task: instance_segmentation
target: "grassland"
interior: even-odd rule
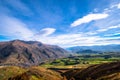
[[[118,56],[113,56],[110,54],[111,55],[106,54],[108,55],[104,54],[88,54],[90,55],[86,54],[88,55],[78,55],[67,57],[68,58],[57,59],[53,61],[45,63],[46,64],[41,65],[42,67],[51,68],[85,68],[91,65],[99,64],[104,63],[115,62],[120,60],[120,57]]]
[[[0,70],[0,80],[6,80],[10,77],[14,77],[16,75],[22,74],[23,73],[27,70],[19,67],[13,66],[9,66],[7,67],[1,67]]]
[[[0,80],[63,80],[63,77],[58,73],[54,71],[46,69],[47,68],[43,68],[39,66],[27,68],[22,68],[15,66],[8,66],[10,67],[3,66],[5,67],[1,67],[0,70]]]

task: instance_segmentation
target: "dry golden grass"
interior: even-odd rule
[[[22,68],[13,66],[7,67],[3,67],[3,65],[0,69],[0,80],[6,80],[10,77],[14,77],[13,76],[21,74],[25,72],[26,70]]]
[[[62,79],[64,78],[58,73],[54,71],[46,69],[47,68],[37,67],[31,67],[27,69],[13,66],[9,67],[1,67],[0,70],[0,80],[64,80],[66,79]]]
[[[64,73],[64,74],[67,78],[69,80],[72,78],[74,78],[76,80],[120,80],[120,62],[113,62],[111,63],[107,63],[95,65],[89,67],[81,70],[76,70],[78,71],[74,70],[71,70],[67,72]]]

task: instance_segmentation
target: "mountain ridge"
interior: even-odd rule
[[[67,48],[65,49],[67,50],[74,53],[79,52],[81,52],[85,50],[89,50],[99,52],[120,52],[120,45],[102,45],[100,46],[75,46]]]
[[[34,41],[29,41],[15,40],[11,40],[13,41],[1,42],[0,43],[0,63],[9,64],[19,63],[19,64],[23,63],[21,64],[27,64],[31,65],[32,64],[37,65],[50,59],[53,59],[65,57],[68,53],[67,51],[60,47],[55,45],[51,45],[40,43],[42,42]]]

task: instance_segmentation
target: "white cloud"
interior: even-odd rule
[[[101,29],[97,30],[97,32],[103,32],[108,30],[110,29]]]
[[[109,34],[103,35],[108,37],[110,36],[113,36],[120,35],[120,33],[115,33],[113,34]]]
[[[73,30],[74,33],[72,33],[64,34],[51,36],[49,35],[54,33],[54,29],[53,31],[48,30],[50,29],[44,30],[44,29],[40,31],[41,35],[38,35],[32,39],[34,39],[40,41],[44,43],[55,45],[58,45],[62,47],[66,47],[79,46],[86,46],[101,45],[116,44],[120,44],[120,37],[103,37],[99,36],[99,34],[97,33],[101,32],[106,31],[110,29],[119,28],[120,25],[118,25],[119,21],[119,19],[118,14],[114,15],[116,14],[113,14],[118,12],[115,12],[113,8],[107,8],[102,12],[104,13],[93,14],[89,14],[75,21],[71,24],[71,27],[75,27],[84,23],[88,23],[95,20],[94,24],[90,24],[87,28],[87,29],[85,29],[85,28],[86,27],[79,28],[78,26],[77,30],[78,28],[84,31],[85,30],[83,29],[87,30],[88,28],[89,32],[83,33],[82,32],[80,33],[77,32],[78,30],[75,31]],[[117,26],[112,26],[112,25],[116,25]],[[99,29],[98,30],[98,31],[95,30]],[[44,36],[41,36],[42,35]]]
[[[120,2],[117,6],[120,10]]]
[[[94,31],[95,32],[90,32],[84,33],[87,35],[94,35],[98,33]]]
[[[98,13],[100,14],[89,14],[79,19],[78,19],[71,24],[71,27],[75,27],[84,23],[88,23],[94,20],[97,20],[106,18],[110,15],[104,13],[102,14]]]
[[[110,8],[105,8],[104,11],[104,13],[108,13],[112,11]]]
[[[115,35],[120,35],[120,33],[114,33],[116,34],[112,34]]]
[[[111,29],[118,28],[120,28],[120,24],[118,24],[118,25],[105,28],[97,30],[97,32],[102,32],[107,31]]]
[[[83,34],[62,34],[64,35],[60,35],[48,37],[43,37],[39,36],[35,37],[37,39],[35,40],[42,41],[44,43],[58,45],[62,47],[65,47],[79,45],[85,45],[89,43],[92,43],[97,39],[96,36],[92,37],[87,36],[83,36]]]
[[[120,3],[115,4],[111,5],[111,7],[109,8],[113,9],[111,8],[116,8],[120,9]]]
[[[103,38],[98,36],[94,36],[84,35],[84,33],[82,34],[66,34],[54,36],[44,37],[43,35],[42,37],[40,36],[35,37],[34,39],[40,41],[44,43],[55,45],[58,45],[62,47],[66,47],[79,46],[87,46],[100,45],[104,45],[113,44],[114,41],[114,44],[119,44],[120,43],[118,39],[120,39],[120,37],[110,37],[104,38],[106,37]]]
[[[25,40],[31,37],[32,35],[33,37],[33,32],[29,29],[26,27],[28,26],[16,18],[4,15],[1,15],[0,18],[0,35],[9,36],[12,38],[14,38],[25,39]]]
[[[100,10],[97,8],[96,8],[92,11],[97,12]]]
[[[53,28],[45,28],[41,30],[40,31],[37,35],[46,36],[48,36],[52,34],[57,30]]]
[[[116,8],[120,9],[120,3],[118,3],[111,6],[113,7],[111,8],[118,7]]]

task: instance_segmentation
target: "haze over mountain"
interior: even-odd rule
[[[42,63],[40,62],[44,62],[50,59],[52,60],[57,58],[61,58],[66,56],[68,52],[65,50],[59,47],[54,45],[50,45],[44,44],[40,42],[34,41],[26,41],[18,40],[14,40],[12,41],[4,42],[0,42],[0,63],[7,64],[27,64],[31,65],[35,64],[36,65]]]
[[[75,53],[93,53],[91,52],[96,53],[98,52],[96,51],[101,52],[120,52],[120,45],[109,45],[101,46],[103,45],[99,46],[78,46],[67,48],[67,50]]]

